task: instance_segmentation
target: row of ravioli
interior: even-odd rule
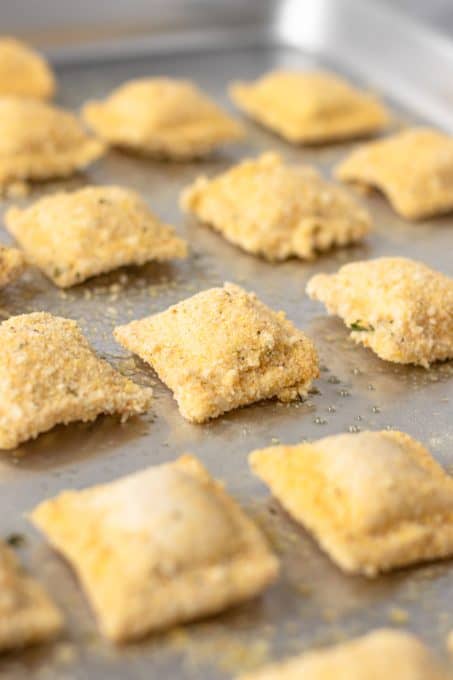
[[[258,594],[278,576],[278,564],[257,527],[193,456],[186,457],[101,487],[63,494],[38,506],[31,519],[75,567],[105,635],[119,642],[217,611]],[[340,435],[297,447],[276,447],[251,454],[251,466],[294,518],[311,531],[336,563],[347,571],[372,575],[401,565],[453,555],[452,481],[420,444],[401,432]],[[183,417],[200,423],[232,409],[274,396],[285,401],[305,395],[319,372],[314,344],[280,312],[274,312],[240,287],[228,284],[193,296],[163,312],[115,329],[116,340],[148,362],[173,392]],[[240,127],[189,83],[160,79],[133,82],[113,93],[106,102],[87,104],[84,117],[104,142],[88,137],[72,115],[20,96],[49,97],[54,86],[41,93],[26,91],[27,77],[15,77],[17,90],[0,100],[6,122],[0,180],[10,193],[24,190],[16,181],[66,176],[100,156],[106,142],[154,155],[181,158],[203,155],[214,146],[240,134]],[[345,191],[324,181],[312,168],[285,165],[274,153],[244,162],[215,179],[200,178],[182,195],[182,207],[241,247],[273,261],[294,255],[309,260],[322,250],[360,240],[370,228],[370,217]],[[61,422],[93,419],[100,413],[118,413],[124,418],[149,409],[152,391],[133,384],[96,356],[75,322],[39,313],[14,317],[0,325],[0,338],[6,350],[0,378],[7,388],[0,420],[0,447],[12,448]],[[25,210],[10,209],[5,222],[28,258],[59,286],[70,286],[121,265],[186,256],[187,244],[154,216],[136,193],[117,187],[90,188],[45,198]],[[424,365],[453,356],[453,279],[404,258],[383,258],[344,266],[337,274],[315,276],[306,291],[344,319],[353,337],[386,360]],[[382,104],[332,75],[275,73],[251,85],[238,84],[231,91],[242,110],[293,142],[322,142],[374,133],[389,123]],[[383,188],[398,211],[411,219],[444,212],[453,206],[447,171],[453,160],[450,138],[432,130],[413,130],[359,149],[339,169],[344,178]],[[329,650],[311,653],[249,676],[261,680],[342,670],[354,678],[378,669],[382,677],[403,669],[426,678],[447,677],[429,651],[412,636],[396,631],[380,631]],[[61,630],[62,616],[34,581],[20,573],[12,553],[2,546],[0,572],[24,598],[22,611],[13,608],[0,626],[0,648],[47,638]],[[5,284],[23,270],[25,261],[20,250],[4,250]],[[360,448],[360,484],[356,486],[346,472],[358,465]],[[360,175],[347,174],[356,153]],[[175,523],[173,509],[184,507],[183,519]],[[30,50],[8,40],[12,53]],[[0,95],[5,81],[0,60]]]
[[[55,77],[43,57],[13,38],[0,38],[0,190],[6,194],[24,193],[26,181],[65,177],[86,167],[103,154],[107,146],[118,146],[151,156],[179,160],[203,157],[222,144],[240,139],[245,133],[244,127],[225,112],[191,81],[166,78],[146,78],[130,81],[116,89],[104,100],[87,102],[82,109],[82,118],[98,137],[89,136],[74,115],[45,103],[55,92]],[[338,76],[325,71],[305,72],[275,71],[252,82],[235,82],[230,87],[230,94],[236,105],[248,116],[294,144],[323,144],[339,140],[355,139],[387,130],[392,120],[389,111],[375,95],[360,90]],[[411,220],[445,213],[453,210],[453,191],[450,180],[453,167],[453,140],[447,135],[429,128],[413,128],[358,148],[338,166],[337,175],[341,180],[370,188],[378,188],[386,194],[397,212]],[[309,199],[303,217],[324,219],[322,203],[313,204]],[[267,253],[259,248],[253,250],[273,259],[297,255],[305,257],[307,253],[288,250]],[[332,219],[345,217],[334,212]]]
[[[239,407],[274,398],[287,402],[305,397],[319,374],[319,361],[314,343],[281,311],[276,312],[238,285],[227,283],[220,287],[204,290],[160,312],[115,328],[114,337],[119,343],[153,368],[162,382],[171,390],[183,417],[194,423],[203,423]],[[11,317],[0,324],[0,341],[3,348],[0,369],[2,396],[0,407],[0,449],[12,449],[61,423],[94,420],[99,414],[118,414],[124,419],[150,410],[153,390],[135,384],[97,356],[75,321],[40,311]],[[370,262],[349,264],[333,275],[317,274],[308,282],[307,291],[314,298],[324,300],[329,310],[342,315],[350,327],[352,340],[369,348],[385,360],[429,366],[430,362],[453,356],[453,280],[420,264],[402,259],[384,258]]]
[[[95,614],[102,634],[115,643],[122,643],[202,617],[211,616],[258,596],[279,578],[279,563],[261,530],[195,456],[185,454],[174,461],[149,468],[106,484],[77,491],[66,491],[39,504],[30,514],[30,519],[75,570]],[[309,530],[332,560],[344,571],[369,577],[405,565],[446,557],[453,554],[453,481],[420,443],[402,432],[383,431],[331,436],[309,443],[254,450],[248,458],[252,471],[265,482],[289,514]],[[351,680],[393,677],[426,680],[447,680],[451,677],[431,652],[413,635],[400,631],[382,629],[331,648],[304,653],[281,663],[239,676],[241,680],[277,680],[330,678],[339,673]],[[2,584],[0,631],[0,650],[51,640],[61,633],[65,618],[48,593],[34,579],[23,573],[11,549],[0,543],[0,573]]]

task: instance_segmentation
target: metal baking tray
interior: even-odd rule
[[[315,164],[326,173],[352,146],[345,143],[314,149],[293,147],[248,121],[245,143],[198,163],[161,163],[114,151],[81,177],[37,186],[25,202],[64,187],[75,188],[90,183],[116,183],[132,187],[143,194],[155,211],[189,240],[193,251],[188,262],[124,269],[61,293],[35,271],[1,294],[0,312],[3,317],[40,309],[77,319],[101,354],[136,380],[154,384],[155,401],[150,415],[121,425],[113,418],[99,418],[95,423],[59,427],[13,453],[0,455],[0,535],[23,534],[26,540],[18,550],[25,563],[48,587],[67,615],[67,632],[60,643],[1,658],[0,677],[85,680],[89,678],[208,678],[216,680],[302,650],[344,639],[383,625],[402,625],[418,634],[442,655],[446,634],[453,626],[453,567],[448,561],[398,571],[372,581],[342,574],[319,549],[307,533],[290,520],[248,470],[247,452],[278,440],[291,443],[349,430],[399,428],[422,440],[445,466],[453,466],[453,362],[434,365],[430,370],[389,364],[349,341],[346,327],[303,294],[306,282],[315,272],[333,271],[347,261],[386,255],[406,255],[453,275],[453,221],[452,217],[411,224],[397,217],[382,196],[376,194],[363,199],[373,215],[376,229],[362,245],[333,252],[310,264],[295,260],[272,265],[238,250],[209,229],[184,218],[178,210],[178,193],[200,173],[216,174],[241,158],[274,148],[291,161]],[[116,649],[101,639],[83,593],[69,567],[30,526],[25,515],[36,503],[65,489],[96,484],[171,459],[188,450],[196,454],[263,527],[282,560],[282,578],[259,599],[224,614]],[[310,68],[321,64],[385,94],[400,124],[422,120],[453,130],[453,46],[382,6],[358,0],[315,0],[303,2],[252,2],[239,23],[237,11],[242,3],[168,3],[154,18],[152,33],[51,51],[60,82],[59,103],[77,110],[85,99],[101,96],[128,78],[161,74],[192,78],[228,109],[226,85],[233,78],[251,79],[274,67]],[[267,402],[238,410],[200,427],[182,420],[170,393],[146,366],[125,354],[110,335],[113,326],[154,312],[227,279],[254,291],[271,307],[285,310],[290,318],[313,338],[321,356],[322,372],[315,393],[306,402],[289,405]]]

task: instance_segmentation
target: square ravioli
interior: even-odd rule
[[[0,449],[13,449],[23,442],[62,423],[66,424],[75,421],[91,421],[101,414],[119,414],[124,418],[144,412],[150,407],[152,390],[141,387],[124,377],[96,355],[75,321],[54,316],[48,313],[39,312],[12,317],[0,324],[0,344],[3,348],[0,369]]]
[[[307,286],[307,292],[310,297],[325,304],[329,313],[339,315],[351,331],[351,339],[371,349],[382,359],[403,364],[414,364],[428,367],[432,362],[453,358],[453,279],[429,268],[424,264],[403,258],[379,258],[374,260],[350,263],[341,267],[336,274],[318,274],[311,278]]]
[[[278,575],[278,563],[257,527],[225,491],[222,484],[213,479],[195,457],[186,455],[173,462],[152,467],[108,484],[79,491],[67,491],[37,506],[31,517],[35,525],[44,532],[51,544],[65,556],[75,569],[97,615],[102,633],[117,642],[140,637],[150,632],[221,611],[259,594]]]
[[[7,247],[0,244],[0,288],[4,287],[20,276],[26,267],[25,259],[22,253],[16,249]]]
[[[240,139],[243,135],[242,126],[223,111],[191,81],[162,78],[144,78],[127,82],[115,90],[104,101],[92,101],[85,104],[82,113],[85,122],[103,139],[111,145],[128,148],[152,156],[180,160],[189,159],[204,156],[222,144]]]
[[[453,211],[453,137],[441,132],[427,128],[416,128],[403,131],[388,138],[361,146],[344,159],[336,169],[336,176],[343,181],[357,184],[359,186],[378,189],[387,197],[395,211],[405,218],[417,220]]]
[[[318,376],[318,359],[313,343],[288,320],[283,312],[275,312],[260,302],[253,293],[249,293],[236,285],[226,283],[224,287],[206,290],[171,307],[164,312],[115,328],[115,336],[119,343],[139,356],[153,367],[162,381],[172,390],[182,415],[191,422],[201,423],[238,407],[275,397],[283,401],[290,401],[306,394],[314,378]]]
[[[59,633],[63,625],[63,620],[59,611],[39,583],[23,572],[13,551],[0,540],[0,652],[52,639]]]
[[[280,156],[274,153],[266,153],[256,159],[243,161],[228,171],[211,180],[205,177],[198,178],[193,185],[183,192],[181,200],[182,208],[220,232],[225,238],[248,252],[262,256],[270,260],[280,260],[293,256],[305,259],[313,259],[319,253],[337,245],[341,246],[360,241],[370,228],[370,217],[343,189],[325,181],[315,169],[308,166],[284,164]]]
[[[428,561],[453,555],[453,479],[442,469],[421,444],[404,433],[395,431],[365,432],[355,434],[342,434],[321,439],[309,444],[272,447],[252,452],[249,459],[252,470],[269,486],[273,494],[294,519],[304,525],[315,537],[320,545],[344,571],[374,576],[379,572],[421,561]]]
[[[451,680],[451,677],[425,645],[413,635],[405,632],[388,629],[378,629],[358,638],[323,649],[305,652],[301,655],[251,673],[240,676],[239,680],[331,680],[335,678],[339,680],[386,680],[393,678],[400,680]]]
[[[24,43],[12,37],[0,37],[0,96],[10,95],[42,99],[46,99],[53,96],[55,89],[55,78],[46,60],[41,55]]]
[[[263,76],[254,82],[235,82],[230,85],[230,96],[238,107],[252,118],[293,143],[319,144],[332,141],[358,137],[378,132],[389,124],[389,115],[383,104],[372,94],[358,90],[338,76],[327,72],[274,71]]]
[[[86,134],[76,117],[71,113],[36,100],[7,96],[0,98],[0,193],[7,191],[9,186],[19,181],[32,180],[44,180],[54,178],[66,177],[86,167],[104,153],[104,143]]]
[[[30,261],[38,267],[59,287],[68,287],[81,282],[92,276],[109,271],[124,265],[139,265],[151,260],[163,261],[174,258],[181,258],[187,255],[187,243],[176,236],[173,228],[162,223],[152,214],[146,204],[136,192],[119,187],[89,187],[71,193],[63,192],[45,197],[26,209],[10,208],[5,218],[7,228],[20,244]]]

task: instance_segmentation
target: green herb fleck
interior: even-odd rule
[[[21,534],[17,533],[12,533],[6,537],[6,542],[9,546],[14,547],[20,547],[24,545],[25,541],[25,536]]]
[[[359,331],[363,332],[368,331],[374,331],[374,329],[371,325],[367,327],[363,325],[361,321],[356,321],[350,325],[350,329],[354,331]]]

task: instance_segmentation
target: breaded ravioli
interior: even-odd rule
[[[315,169],[309,166],[285,164],[277,153],[266,153],[256,159],[246,160],[211,180],[203,176],[198,178],[195,183],[183,192],[181,199],[181,207],[221,233],[225,238],[248,252],[262,256],[269,260],[281,260],[294,255],[302,259],[313,259],[320,253],[336,246],[343,246],[360,241],[370,229],[370,217],[347,192],[323,179]]]
[[[424,644],[413,635],[403,631],[388,629],[377,629],[361,637],[326,648],[308,652],[254,672],[241,675],[238,680],[410,680],[451,680],[451,676]]]
[[[306,72],[280,70],[266,74],[254,82],[233,82],[230,86],[230,95],[235,104],[246,114],[274,132],[293,143],[320,144],[338,140],[355,138],[379,132],[389,124],[389,115],[386,109],[376,96],[356,88],[340,77],[331,73],[322,71]]]
[[[159,77],[134,80],[127,82],[112,92],[105,100],[88,102],[83,108],[82,114],[85,121],[99,136],[111,145],[123,147],[152,156],[178,160],[190,159],[205,156],[218,146],[237,140],[243,136],[242,126],[228,115],[219,107],[191,81]]]
[[[17,249],[4,246],[0,244],[0,289],[17,279],[23,272],[26,266],[24,255]]]
[[[275,397],[283,401],[289,401],[305,395],[319,372],[317,355],[313,343],[285,317],[284,312],[275,312],[259,301],[255,294],[247,292],[237,285],[226,283],[223,288],[213,288],[197,294],[158,314],[115,328],[115,336],[119,343],[153,366],[162,381],[172,390],[182,415],[192,422],[201,423],[238,407]]]
[[[44,57],[24,43],[12,37],[6,36],[0,36],[0,97],[10,95],[40,99],[47,99],[53,96],[55,89],[55,79],[51,69]]]
[[[51,544],[67,558],[76,571],[97,615],[102,633],[115,641],[125,641],[141,637],[150,632],[221,611],[260,594],[278,575],[278,563],[257,527],[225,491],[222,484],[214,480],[195,457],[186,455],[173,462],[149,468],[111,483],[79,491],[65,491],[55,498],[41,503],[34,511],[31,518],[35,525],[44,532]]]
[[[115,186],[89,187],[71,193],[63,192],[45,197],[26,209],[10,208],[5,217],[6,226],[24,250],[29,261],[37,266],[59,287],[72,286],[98,274],[110,271],[124,265],[139,265],[152,260],[163,261],[187,256],[187,244],[175,234],[174,230],[154,216],[144,201],[135,191]]]
[[[21,648],[31,644],[48,641],[55,637],[60,631],[63,625],[62,615],[40,584],[24,572],[12,550],[0,540],[0,652],[8,651],[15,648]]]
[[[405,218],[415,220],[453,212],[453,137],[439,131],[428,128],[416,128],[406,130],[387,138],[358,147],[336,167],[336,176],[343,181],[353,183],[363,187],[376,188],[383,192],[390,202],[395,211]]]
[[[424,264],[403,258],[385,258],[351,263],[341,267],[337,273],[332,275],[322,274],[315,275],[308,283],[307,292],[310,297],[325,304],[329,313],[339,315],[351,330],[351,337],[354,341],[372,349],[381,359],[399,363],[421,365],[427,367],[435,361],[453,358],[453,279],[429,268]]]
[[[321,439],[311,443],[289,446],[277,446],[251,452],[249,459],[252,470],[269,486],[273,494],[294,519],[304,525],[315,537],[321,546],[344,571],[372,576],[380,572],[415,563],[453,556],[453,481],[422,445],[405,433],[395,431],[365,432],[355,434],[342,434]]]
[[[96,355],[75,321],[54,316],[48,313],[38,312],[12,317],[0,324],[0,345],[3,351],[0,366],[0,449],[13,449],[23,442],[62,423],[66,424],[75,421],[91,421],[101,414],[118,414],[124,419],[147,410],[150,406],[152,390],[141,387],[124,377]]]
[[[0,97],[0,194],[8,190],[8,186],[19,181],[34,180],[43,180],[70,176],[79,170],[83,169],[102,155],[104,151],[104,143],[86,134],[78,119],[71,113],[36,100],[8,96]]]

